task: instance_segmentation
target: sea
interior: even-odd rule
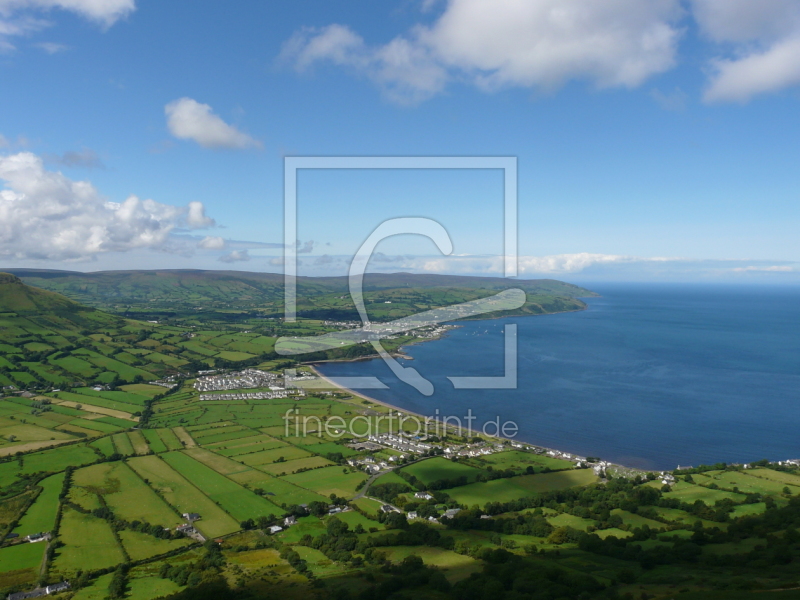
[[[379,378],[388,388],[358,390],[367,396],[422,415],[459,417],[466,428],[468,411],[477,417],[472,426],[494,434],[497,422],[519,428],[513,439],[584,456],[592,456],[637,468],[662,470],[722,462],[733,463],[800,458],[800,287],[685,284],[598,284],[590,286],[600,297],[584,298],[588,309],[569,313],[461,322],[440,339],[404,347],[409,359],[400,359],[402,366],[412,366],[435,386],[429,397],[397,379],[381,359],[320,364],[319,371],[329,377],[373,376]],[[455,389],[448,376],[498,377],[504,374],[504,327],[512,323],[517,324],[518,372],[516,389]]]

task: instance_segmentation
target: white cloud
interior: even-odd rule
[[[72,12],[105,28],[109,27],[135,10],[135,0],[0,0],[0,50],[14,50],[14,46],[8,38],[27,35],[50,26],[50,22],[34,15],[56,9]],[[39,46],[49,52],[64,49],[57,44],[40,44]]]
[[[199,242],[198,246],[204,249],[213,250],[220,250],[225,248],[225,241],[222,237],[208,236]]]
[[[728,56],[719,56],[711,61],[711,82],[704,95],[705,102],[747,101],[756,95],[773,92],[800,84],[800,2],[792,0],[692,0],[693,14],[702,32],[710,39],[721,44],[723,50],[729,50]]]
[[[312,252],[314,248],[315,242],[312,240],[306,241],[305,243],[301,243],[298,239],[296,246],[297,246],[296,254],[308,254]]]
[[[252,258],[249,255],[247,249],[242,251],[233,251],[220,257],[218,260],[225,263],[229,263],[242,262],[248,261]]]
[[[746,102],[756,95],[779,91],[788,87],[800,85],[800,36],[776,43],[763,52],[754,52],[742,58],[736,59],[716,59],[712,63],[715,72],[711,84],[704,94],[704,101],[709,102],[720,102],[731,101]]]
[[[261,143],[239,130],[235,127],[226,123],[218,116],[212,112],[211,106],[200,103],[188,97],[184,97],[169,103],[165,107],[168,128],[172,135],[179,139],[192,140],[206,148],[220,148],[243,149],[261,147]]]
[[[192,229],[201,229],[213,226],[215,225],[215,221],[205,215],[205,208],[202,202],[193,201],[188,203],[186,218],[187,225]]]
[[[676,25],[683,13],[678,0],[573,0],[538,0],[534,3],[515,0],[451,0],[438,20],[430,26],[415,26],[408,35],[398,37],[383,46],[371,47],[357,34],[344,25],[333,25],[320,29],[305,29],[295,34],[284,46],[280,57],[302,71],[319,62],[326,61],[364,73],[382,88],[391,99],[403,102],[417,102],[441,92],[449,81],[462,80],[488,90],[509,86],[552,89],[574,79],[589,81],[598,87],[636,87],[650,77],[674,67],[679,30]]]
[[[0,256],[28,259],[68,260],[89,258],[100,253],[146,248],[164,250],[169,250],[168,238],[173,229],[180,227],[194,227],[210,221],[204,214],[202,206],[179,207],[131,196],[121,203],[109,202],[89,181],[72,181],[61,173],[46,170],[41,158],[28,151],[0,157],[0,179],[5,185],[0,191]]]
[[[68,46],[61,44],[50,42],[39,43],[34,45],[49,54],[56,54],[67,50]]]
[[[792,266],[784,265],[776,265],[772,266],[755,266],[739,267],[731,269],[732,272],[742,273],[743,272],[767,272],[771,273],[776,272],[784,272],[788,273],[795,272],[795,270]]]

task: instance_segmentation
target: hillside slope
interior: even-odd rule
[[[12,269],[13,273],[31,285],[58,292],[82,303],[109,311],[147,319],[196,315],[197,310],[228,313],[240,311],[268,316],[281,316],[283,312],[284,286],[283,276],[278,274],[230,271],[179,270],[84,272]],[[541,314],[584,309],[585,305],[579,298],[597,295],[587,289],[555,280],[513,280],[495,277],[473,277],[442,275],[398,273],[394,274],[368,274],[364,281],[364,294],[372,320],[389,320],[436,307],[460,303],[495,294],[499,291],[515,287],[523,289],[528,296],[528,303],[513,314]],[[359,318],[350,297],[348,277],[298,277],[298,314],[309,318],[351,320]]]

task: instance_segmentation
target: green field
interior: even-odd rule
[[[571,461],[551,457],[517,450],[509,450],[479,457],[467,459],[467,462],[483,468],[490,466],[498,470],[513,469],[516,471],[524,471],[528,466],[532,466],[537,473],[546,468],[553,470],[571,469],[575,466]]]
[[[278,515],[282,512],[280,508],[264,498],[257,495],[187,455],[180,452],[175,452],[162,455],[165,461],[203,491],[211,500],[217,503],[237,521],[256,518],[263,515],[274,514]]]
[[[367,479],[366,474],[359,472],[351,473],[339,466],[331,466],[286,476],[281,479],[313,491],[328,497],[332,492],[340,497],[350,498],[355,495],[357,485],[362,481]]]
[[[210,537],[215,537],[239,530],[239,524],[197,488],[169,466],[166,462],[157,456],[145,456],[129,459],[128,464],[143,478],[148,480],[151,487],[162,494],[168,503],[180,513],[191,512],[199,513],[202,517],[202,521],[197,524],[198,529]]]
[[[507,479],[500,479],[482,483],[476,483],[447,490],[451,498],[460,503],[469,506],[477,505],[482,507],[488,502],[507,502],[539,493],[594,483],[598,479],[590,469],[576,469],[576,470],[530,475],[519,476]]]
[[[715,490],[682,481],[678,481],[672,488],[672,492],[669,492],[668,497],[675,498],[687,503],[693,503],[697,500],[702,500],[705,504],[713,506],[718,500],[729,499],[737,503],[743,502],[746,497],[744,494],[738,494],[720,490]]]
[[[43,555],[46,547],[46,543],[42,542],[36,543],[26,543],[4,548],[0,548],[0,562],[3,566],[3,571],[12,571],[30,569],[37,569],[42,561]],[[4,575],[0,574],[0,578]]]
[[[175,434],[171,429],[164,428],[156,430],[160,438],[168,450],[178,450],[183,448],[183,445]]]
[[[77,570],[99,569],[116,565],[124,561],[124,557],[107,522],[91,515],[82,514],[69,508],[65,508],[63,512],[59,532],[59,538],[66,545],[57,551],[53,569],[67,579]]]
[[[292,461],[296,459],[305,458],[312,456],[310,453],[294,446],[287,445],[280,447],[261,451],[245,455],[238,456],[237,459],[250,466],[255,466],[273,463],[282,459],[286,461]]]
[[[155,453],[159,453],[167,451],[167,447],[156,430],[150,429],[146,429],[141,431],[150,449]]]
[[[483,472],[481,470],[464,464],[440,457],[436,457],[418,462],[403,468],[403,471],[414,476],[424,484],[428,484],[437,480],[452,480],[462,476],[466,477],[468,481],[474,481],[477,476]]]
[[[65,475],[61,473],[49,477],[39,482],[42,490],[20,521],[14,531],[22,537],[36,533],[52,531],[55,523],[58,506],[58,497],[61,491]]]
[[[112,439],[116,452],[125,456],[131,456],[135,454],[134,450],[129,437],[125,433],[122,433],[112,436]]]
[[[146,559],[155,556],[169,552],[177,548],[184,547],[188,545],[194,541],[187,538],[172,540],[167,540],[161,539],[139,532],[128,530],[124,530],[118,533],[127,552],[133,561]]]
[[[146,521],[152,524],[172,527],[182,522],[181,517],[159,498],[151,488],[123,462],[114,462],[95,465],[74,471],[73,486],[84,488],[88,492],[102,495],[109,508],[118,516],[128,521]]]
[[[149,453],[150,449],[145,438],[142,433],[143,432],[136,430],[138,431],[131,431],[127,433],[129,439],[134,453],[138,455],[145,455]]]
[[[328,466],[332,464],[329,460],[318,456],[308,456],[310,457],[286,461],[258,465],[256,468],[269,474],[276,476],[290,475],[304,469],[315,469]]]
[[[68,466],[78,466],[92,463],[97,460],[97,455],[89,448],[84,445],[72,445],[25,455],[22,458],[22,467],[19,466],[19,461],[7,462],[0,464],[0,488],[15,482],[17,473],[27,474],[41,472],[55,472],[62,471]]]

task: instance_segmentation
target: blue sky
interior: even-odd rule
[[[517,156],[519,169],[519,241],[521,276],[579,280],[672,280],[796,282],[800,267],[800,168],[800,4],[795,0],[597,0],[329,2],[94,0],[0,0],[0,266],[87,270],[168,267],[280,271],[283,242],[283,155],[460,155]],[[348,257],[383,219],[418,215],[439,220],[450,232],[457,258],[440,259],[430,241],[402,236],[384,243],[372,269],[497,274],[502,245],[502,179],[499,172],[305,172],[299,179],[301,274],[344,274]]]

